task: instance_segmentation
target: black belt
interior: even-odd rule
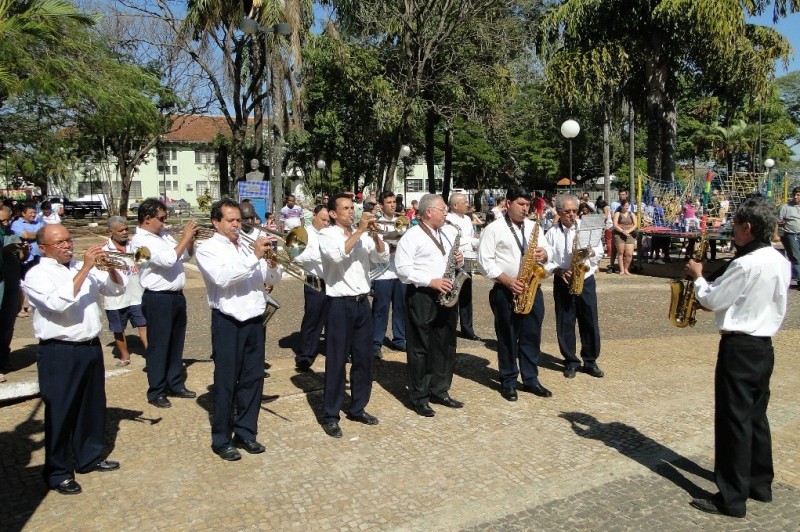
[[[720,335],[725,336],[748,336],[759,339],[766,340],[772,337],[766,336],[757,336],[747,333],[739,331],[730,331],[720,330]]]
[[[338,299],[348,301],[360,302],[364,300],[368,297],[368,293],[364,293],[366,294],[361,294],[354,296],[329,296],[334,299]]]
[[[306,282],[313,284],[318,283],[322,286],[323,284],[324,286],[324,281],[321,277],[311,274],[307,274],[306,277]]]
[[[217,314],[224,318],[229,320],[234,321],[240,324],[245,325],[253,323],[261,323],[263,319],[263,315],[261,314],[257,316],[243,320],[241,320],[223,312],[216,308],[211,309],[212,314]]]
[[[39,345],[55,345],[78,346],[99,346],[100,344],[99,338],[95,337],[95,338],[89,340],[79,341],[70,341],[66,340],[52,339],[40,340]]]
[[[182,295],[183,293],[182,289],[180,290],[155,290],[145,289],[144,292],[146,293],[165,294],[178,295]]]
[[[428,287],[418,287],[410,283],[407,288],[409,290],[415,291],[438,297],[442,293],[435,289]]]

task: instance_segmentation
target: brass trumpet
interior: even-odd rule
[[[410,224],[409,220],[404,216],[400,216],[393,222],[394,230],[392,231],[388,231],[379,227],[382,225],[387,225],[392,223],[387,221],[383,222],[376,220],[370,221],[368,228],[369,235],[372,237],[376,234],[381,234],[385,241],[397,241],[405,232],[408,228]]]
[[[107,252],[102,256],[96,259],[95,266],[98,270],[107,271],[113,268],[118,270],[129,271],[135,266],[140,267],[147,264],[151,257],[151,251],[146,247],[140,247],[135,253]]]
[[[199,224],[196,226],[195,239],[197,241],[205,240],[213,237],[216,231],[212,225],[201,225]],[[167,229],[167,232],[176,238],[180,238],[185,230],[185,224],[178,227],[171,227]]]
[[[256,229],[277,237],[283,242],[283,247],[286,252],[285,255],[269,250],[264,259],[271,259],[281,265],[286,273],[302,281],[303,283],[316,291],[321,291],[321,285],[318,283],[312,283],[307,280],[307,275],[304,269],[298,264],[293,259],[304,251],[308,243],[308,232],[302,227],[298,227],[291,230],[284,236],[277,232],[264,228],[259,228],[250,224],[241,224],[242,229]],[[247,245],[252,250],[254,250],[257,238],[250,235],[245,232],[239,232],[239,236]]]

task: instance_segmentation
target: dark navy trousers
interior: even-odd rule
[[[89,345],[70,345],[56,342],[52,344],[46,340],[40,343],[37,358],[38,377],[41,396],[45,407],[45,463],[43,473],[45,480],[51,489],[68,479],[74,478],[74,471],[82,472],[90,471],[101,458],[104,440],[106,408],[103,355],[99,341]]]
[[[373,280],[373,297],[372,312],[374,325],[373,348],[380,348],[383,344],[388,324],[390,302],[392,307],[392,324],[393,342],[401,345],[406,343],[405,327],[406,301],[406,286],[398,279]]]
[[[323,287],[323,291],[316,291],[304,284],[304,313],[300,328],[301,340],[301,344],[300,351],[295,358],[296,363],[306,361],[310,364],[313,363],[319,351],[320,337],[322,330],[326,323],[328,314],[328,300]]]
[[[593,275],[584,280],[583,292],[579,295],[573,295],[569,293],[569,285],[559,276],[555,276],[553,294],[554,298],[556,319],[556,330],[560,352],[565,361],[565,367],[577,368],[581,365],[581,361],[576,355],[576,344],[575,325],[577,321],[581,342],[580,356],[585,365],[595,364],[601,349],[597,304],[595,275]]]
[[[170,392],[177,392],[185,390],[182,360],[187,322],[186,301],[182,291],[168,292],[161,292],[145,290],[142,301],[142,307],[148,329],[148,347],[146,352],[148,384],[147,399],[151,401]]]

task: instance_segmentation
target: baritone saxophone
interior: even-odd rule
[[[514,312],[518,314],[527,314],[531,311],[536,295],[536,293],[541,282],[547,275],[543,265],[538,262],[535,257],[535,252],[538,245],[538,240],[540,223],[537,219],[529,239],[530,244],[525,254],[521,257],[519,271],[517,279],[525,285],[523,292],[513,297],[514,308]]]

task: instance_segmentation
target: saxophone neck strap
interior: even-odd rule
[[[511,220],[507,213],[504,217],[507,225],[515,240],[520,250],[522,256],[524,256],[526,251],[527,245],[526,239],[524,231],[524,221],[520,224],[519,232],[521,235],[521,240],[514,228],[514,225]]]
[[[432,230],[423,222],[419,224],[422,229],[431,239],[440,251],[444,257],[446,254],[443,244],[441,240],[441,236],[437,239],[433,234]]]

